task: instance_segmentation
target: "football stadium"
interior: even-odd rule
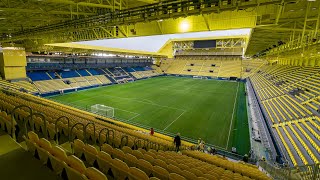
[[[320,0],[27,0],[1,0],[0,5],[0,33],[0,179],[28,180],[45,179],[78,180],[82,179],[99,180],[219,180],[275,179],[284,180],[320,180],[320,31]]]

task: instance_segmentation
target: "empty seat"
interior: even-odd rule
[[[48,160],[49,156],[49,152],[51,151],[52,147],[51,148],[51,143],[47,140],[43,138],[41,138],[38,142],[38,144],[37,149],[40,160],[43,164],[46,164]]]
[[[153,175],[158,178],[162,180],[165,180],[169,179],[169,172],[165,169],[159,166],[153,166]]]
[[[93,165],[96,160],[97,154],[98,156],[98,152],[97,150],[94,146],[87,144],[84,149],[84,152],[85,158],[88,163],[88,164]]]
[[[112,167],[112,160],[111,156],[107,153],[103,151],[99,151],[97,157],[97,161],[99,168],[103,173],[108,174],[109,169]]]
[[[127,146],[123,146],[122,149],[123,152],[126,153],[132,153],[133,150],[129,147]]]
[[[153,171],[153,167],[151,163],[143,159],[139,159],[138,162],[138,167],[142,170],[148,175],[146,176],[150,176],[151,175]]]
[[[167,168],[167,164],[163,161],[159,159],[157,159],[154,161],[154,165],[156,165],[166,169]]]
[[[68,180],[72,180],[87,179],[85,175],[84,174],[86,170],[86,168],[82,160],[81,160],[77,157],[73,155],[69,156],[68,156],[65,169],[67,174]]]
[[[130,167],[129,172],[129,180],[149,180],[149,178],[147,174],[141,170],[137,168],[133,167]]]
[[[97,169],[93,167],[88,167],[90,168],[87,168],[85,172],[85,176],[90,180],[107,180],[107,178],[102,172]]]
[[[35,155],[35,153],[38,141],[39,141],[38,135],[32,131],[28,132],[28,138],[25,138],[27,147],[29,152],[31,152],[32,155]]]
[[[125,154],[125,159],[124,160],[127,164],[129,167],[137,167],[138,165],[138,159],[134,156],[131,154]]]
[[[65,163],[63,162],[67,161],[67,155],[66,153],[61,147],[57,146],[53,146],[50,153],[49,157],[51,164],[52,169],[53,169],[56,174],[61,174],[62,171],[65,165]]]
[[[74,155],[80,158],[81,158],[84,153],[84,151],[85,145],[83,141],[79,139],[75,139],[72,145],[74,153]]]
[[[178,174],[174,173],[170,173],[169,178],[169,180],[185,180],[187,179],[182,176]]]
[[[129,168],[126,163],[125,163],[122,161],[118,159],[112,159],[112,167],[111,169],[113,174],[116,179],[123,180],[127,178],[125,177],[128,177]]]
[[[113,154],[113,148],[108,144],[104,144],[101,146],[101,150],[105,152],[106,152],[112,156]]]
[[[131,154],[135,156],[136,157],[138,158],[136,159],[143,159],[144,156],[143,155],[140,151],[134,150],[134,152],[133,150]]]
[[[185,178],[190,179],[197,179],[197,176],[189,171],[185,170],[183,170],[183,174],[182,174]]]

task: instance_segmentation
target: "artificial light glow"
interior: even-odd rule
[[[183,32],[187,32],[190,28],[190,25],[188,21],[185,20],[181,22],[179,28],[180,26],[180,30]]]

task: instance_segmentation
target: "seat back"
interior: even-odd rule
[[[145,172],[148,176],[152,173],[153,169],[153,167],[151,163],[146,161],[143,159],[139,159],[138,164],[139,168]]]
[[[143,159],[151,163],[153,163],[154,159],[153,157],[147,154],[144,154],[144,155]]]
[[[97,169],[93,167],[88,167],[90,168],[87,168],[85,172],[85,176],[90,180],[107,180],[107,178],[102,172]]]
[[[134,152],[133,150],[131,154],[133,155],[138,159],[143,159],[143,155],[140,151],[134,150]]]
[[[120,149],[114,149],[113,152],[113,157],[116,158],[120,159],[124,159],[125,155],[125,153]]]
[[[38,141],[38,145],[42,148],[48,151],[51,151],[52,148],[51,143],[46,139],[42,138]]]
[[[131,154],[133,150],[129,147],[127,146],[123,146],[122,149],[123,152],[126,153],[130,153]]]
[[[125,154],[125,162],[126,162],[128,166],[132,167],[136,167],[138,163],[138,159],[134,156],[131,154]]]
[[[166,169],[167,168],[167,164],[163,161],[159,159],[157,159],[154,161],[154,165],[156,165]]]
[[[103,151],[99,151],[98,154],[98,158],[103,159],[103,160],[111,162],[112,158],[109,154]]]
[[[193,168],[188,170],[197,176],[201,176],[203,174],[200,170]]]
[[[53,146],[50,153],[54,156],[63,161],[66,161],[67,157],[67,154],[66,153],[61,147],[57,146]]]
[[[97,155],[98,153],[97,149],[93,146],[89,144],[87,144],[86,146],[85,144],[85,149],[86,151],[91,153],[92,154]]]
[[[29,131],[28,133],[28,137],[30,141],[37,143],[38,143],[39,139],[38,135],[34,132],[33,131]]]
[[[185,180],[187,179],[182,176],[178,174],[174,173],[170,173],[169,178],[169,180]]]
[[[135,180],[149,180],[149,178],[147,174],[141,170],[135,167],[130,167],[129,172],[130,174],[129,179],[132,180],[130,179]]]
[[[167,166],[167,168],[169,171],[169,172],[173,173],[182,174],[182,172],[180,168],[176,166],[170,164],[170,165]]]
[[[74,146],[85,148],[85,145],[83,141],[79,139],[75,139],[74,142]]]
[[[153,166],[153,175],[158,178],[161,179],[168,179],[169,177],[169,172],[165,169],[159,166]]]
[[[197,179],[197,176],[189,171],[185,170],[183,170],[183,176],[188,179]]]
[[[68,162],[66,162],[68,166],[74,169],[83,174],[85,173],[86,168],[82,160],[81,160],[77,157],[73,155],[69,156],[68,155],[67,161]]]
[[[102,145],[101,148],[102,151],[106,152],[111,155],[113,154],[113,149],[110,145],[105,143],[105,144]]]

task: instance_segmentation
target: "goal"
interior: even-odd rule
[[[91,108],[91,112],[97,114],[108,117],[114,117],[114,108],[112,107],[107,106],[100,104],[94,104],[96,105],[92,105]]]

